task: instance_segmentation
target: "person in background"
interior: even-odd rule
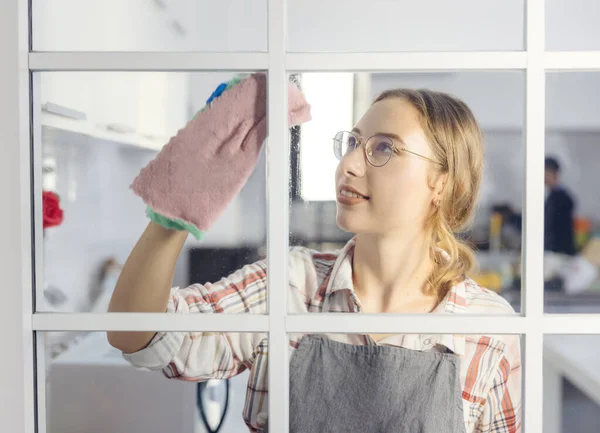
[[[574,210],[575,204],[573,199],[569,193],[559,182],[560,169],[560,163],[554,157],[546,157],[545,162],[545,178],[546,194],[544,218],[545,229],[544,244],[545,242],[544,250],[570,255],[575,255],[574,228]]]
[[[545,183],[546,193],[544,215],[544,250],[563,254],[572,255],[576,254],[574,235],[574,212],[575,204],[569,192],[559,183],[560,165],[555,157],[545,157]],[[493,206],[492,211],[502,214],[503,222],[522,231],[522,214],[515,212],[510,205],[505,203]]]

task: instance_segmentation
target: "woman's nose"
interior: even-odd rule
[[[360,177],[364,176],[367,164],[364,146],[360,145],[352,151],[344,156],[341,162],[343,172],[349,175]]]

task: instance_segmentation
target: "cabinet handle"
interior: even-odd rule
[[[72,119],[77,120],[87,120],[87,113],[80,111],[64,106],[50,102],[45,102],[47,103],[42,104],[42,111],[43,111],[63,117]]]
[[[115,123],[108,123],[110,124],[106,124],[106,129],[113,132],[121,133],[125,134],[130,133],[132,134],[136,132],[135,128],[125,124]]]

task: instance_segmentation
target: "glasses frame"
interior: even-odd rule
[[[337,138],[339,134],[348,133],[356,138],[358,145],[353,150],[353,151],[358,149],[364,141],[364,146],[366,158],[369,164],[375,167],[383,167],[389,162],[394,152],[405,152],[416,156],[443,167],[443,164],[430,158],[410,150],[403,146],[401,147],[397,146],[392,138],[384,135],[376,134],[371,136],[365,140],[363,136],[358,135],[351,131],[338,131],[333,138],[334,149],[334,153],[337,157],[336,149],[337,143],[342,141]],[[369,150],[367,146],[370,140],[375,137],[379,137],[384,138],[389,141],[392,149],[392,152],[386,162],[380,165],[377,165],[372,162],[369,155]],[[343,159],[344,155],[340,158],[337,159],[339,160]]]

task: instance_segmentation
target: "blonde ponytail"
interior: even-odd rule
[[[432,262],[434,267],[429,277],[429,281],[432,288],[437,293],[439,300],[443,299],[452,286],[461,282],[476,268],[476,261],[472,249],[463,241],[457,238],[440,216],[440,213],[436,213],[431,221],[431,232],[432,242],[429,251]]]

